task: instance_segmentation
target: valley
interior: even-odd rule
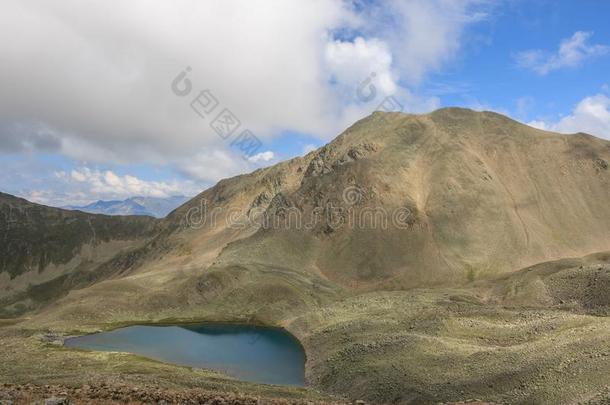
[[[610,169],[610,142],[584,134],[562,135],[535,129],[495,113],[449,108],[422,115],[378,112],[354,124],[332,142],[304,156],[217,183],[168,215],[165,219],[101,216],[33,206],[40,223],[59,230],[58,240],[67,248],[59,255],[52,241],[34,236],[50,234],[46,228],[32,230],[25,213],[16,224],[1,230],[7,241],[0,281],[3,325],[0,329],[0,384],[76,387],[134,387],[146,391],[231,393],[264,401],[402,403],[446,403],[478,399],[491,403],[574,403],[603,404],[610,400]],[[232,322],[281,327],[299,339],[306,353],[305,388],[246,383],[209,370],[165,364],[127,353],[71,350],[61,345],[66,337],[134,325],[177,324],[194,322]],[[348,222],[349,214],[368,219],[356,226]],[[386,215],[386,227],[376,218],[371,212]],[[305,226],[294,217],[318,219]],[[5,197],[12,204],[32,204]]]

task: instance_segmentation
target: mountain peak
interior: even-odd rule
[[[162,218],[168,215],[172,211],[187,201],[190,197],[182,196],[173,196],[165,198],[136,196],[128,198],[124,200],[99,200],[93,203],[83,206],[69,206],[63,207],[64,209],[75,210],[91,213],[96,213],[110,215],[137,215],[150,216],[158,218]]]
[[[331,220],[324,215],[308,229],[258,230],[244,228],[244,239],[226,249],[221,257],[244,258],[273,266],[286,266],[286,262],[301,262],[308,257],[317,257],[315,267],[332,280],[348,283],[365,280],[403,286],[426,285],[464,277],[460,270],[469,265],[500,272],[556,257],[567,248],[581,254],[596,250],[607,241],[607,232],[610,216],[606,202],[610,196],[609,143],[597,139],[557,134],[534,129],[500,114],[460,108],[445,108],[422,115],[376,112],[352,125],[330,143],[305,156],[222,182],[187,204],[170,220],[183,219],[185,212],[200,205],[203,198],[214,207],[229,207],[246,217],[253,212],[263,212],[266,217],[282,222],[287,210],[298,212],[299,217],[309,219],[317,212],[329,212],[330,208],[345,213],[343,219],[381,214],[390,222],[397,209],[409,212],[403,224],[383,229],[379,226],[334,228]],[[290,239],[311,247],[291,246],[292,257],[275,260],[273,250],[276,244],[286,245]],[[355,199],[346,199],[353,191],[357,194]],[[572,198],[586,193],[587,198]]]

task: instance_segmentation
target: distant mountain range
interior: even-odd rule
[[[89,213],[112,215],[145,215],[158,218],[162,218],[168,215],[172,211],[190,199],[185,196],[172,196],[167,198],[145,197],[133,197],[125,200],[99,201],[83,206],[66,206],[61,208],[72,210],[78,210]]]

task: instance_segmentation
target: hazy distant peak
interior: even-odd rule
[[[79,210],[84,212],[111,215],[142,215],[162,218],[168,215],[172,211],[187,201],[190,197],[182,196],[172,196],[165,198],[136,196],[123,200],[114,200],[106,201],[100,200],[84,206],[67,206],[62,208],[73,210]]]

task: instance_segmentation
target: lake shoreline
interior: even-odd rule
[[[206,369],[240,380],[255,383],[303,387],[307,385],[305,377],[306,362],[307,358],[304,347],[298,338],[283,328],[256,325],[247,323],[225,322],[180,323],[165,323],[139,324],[76,336],[68,336],[60,338],[54,335],[46,338],[70,350],[87,350],[95,352],[122,352],[141,356],[168,364]]]

